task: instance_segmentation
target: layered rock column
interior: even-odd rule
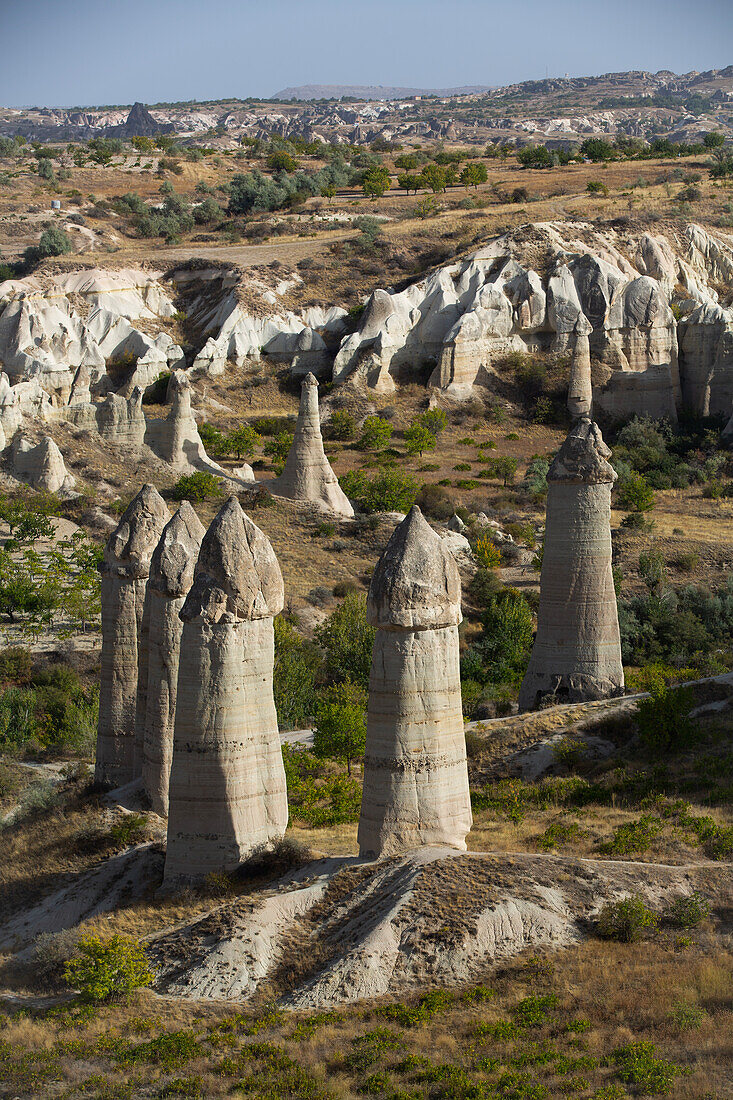
[[[572,354],[567,404],[572,420],[582,417],[590,417],[592,410],[592,399],[591,360],[589,338],[592,328],[584,317],[576,323],[575,334],[575,341]]]
[[[415,505],[394,532],[373,574],[367,606],[368,619],[377,629],[370,677],[363,796],[358,835],[362,857],[385,856],[425,845],[449,845],[465,851],[465,837],[472,825],[460,685],[458,626],[461,620],[459,574],[455,561]]]
[[[136,723],[136,769],[141,771],[144,787],[154,811],[164,817],[168,811],[168,790],[173,747],[173,737],[181,634],[183,625],[179,614],[193,582],[195,567],[205,530],[190,503],[184,501],[165,528],[152,556],[141,631],[141,645]]]
[[[183,624],[181,640],[169,801],[168,840],[165,883],[200,880],[210,873],[234,870],[245,858],[284,835],[288,817],[286,787],[272,687],[274,647],[273,617],[282,609],[284,596],[282,576],[270,542],[242,510],[235,496],[219,512],[203,539],[192,586],[180,614]]]
[[[282,474],[273,482],[272,489],[275,494],[294,500],[311,502],[322,509],[347,518],[352,518],[354,514],[353,508],[340,486],[325,453],[321,434],[318,401],[318,383],[313,374],[309,372],[302,381],[300,407],[292,445],[288,454]]]
[[[559,702],[577,702],[622,694],[624,683],[616,599],[612,573],[612,553],[610,523],[611,491],[617,475],[607,460],[611,456],[597,425],[588,418],[577,420],[549,469],[545,535],[536,639],[519,695],[520,709],[532,709],[551,696]]]
[[[151,557],[170,515],[164,501],[152,485],[144,485],[129,505],[107,543],[101,568],[102,640],[100,696],[95,781],[107,787],[121,786],[135,779],[135,726],[139,655],[138,644]]]

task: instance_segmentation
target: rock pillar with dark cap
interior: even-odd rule
[[[617,475],[609,463],[610,452],[597,425],[586,417],[576,422],[554,460],[547,475],[548,489],[537,635],[519,697],[520,709],[533,709],[550,697],[559,702],[577,702],[604,698],[623,693],[624,683],[617,606],[612,573],[612,552],[610,523],[611,491]]]
[[[370,677],[363,796],[358,835],[361,856],[374,857],[393,854],[425,845],[449,845],[465,851],[465,837],[472,824],[460,687],[458,625],[461,621],[459,573],[454,560],[415,505],[394,532],[372,576],[367,607],[368,620],[377,628]]]
[[[151,557],[170,515],[165,503],[152,485],[144,485],[129,505],[107,543],[101,568],[102,646],[99,715],[95,775],[96,782],[108,787],[117,787],[132,781],[135,776],[135,727],[139,653],[138,648]]]
[[[352,518],[354,514],[353,508],[343,491],[324,451],[321,433],[318,400],[318,383],[313,374],[309,372],[302,381],[300,407],[292,445],[289,451],[282,474],[272,483],[272,491],[277,495],[299,501],[309,501],[324,510],[346,518]]]
[[[180,613],[182,625],[172,763],[169,787],[168,843],[165,870],[165,882],[198,881],[212,872],[227,872],[283,835],[288,817],[286,786],[272,686],[274,651],[273,617],[283,608],[284,592],[280,568],[268,539],[243,512],[235,496],[222,507],[203,539],[192,586]]]
[[[183,625],[179,614],[193,582],[194,570],[205,530],[190,503],[185,500],[165,528],[152,556],[143,616],[138,685],[138,705],[136,717],[136,770],[142,773],[144,787],[154,811],[162,816],[168,813],[168,789],[172,755],[180,642]]]

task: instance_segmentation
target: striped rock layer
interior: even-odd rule
[[[242,510],[235,496],[222,507],[203,539],[192,586],[180,613],[182,626],[169,798],[168,836],[165,883],[200,880],[210,873],[231,871],[247,858],[283,835],[288,819],[286,786],[272,686],[274,650],[273,617],[282,609],[284,597],[282,576],[270,542]]]
[[[184,501],[166,527],[152,556],[141,630],[136,723],[136,772],[140,773],[153,810],[164,817],[168,811],[168,791],[171,763],[181,634],[183,627],[180,612],[193,582],[194,570],[205,531],[190,503]]]
[[[352,518],[354,514],[353,508],[340,486],[323,448],[318,402],[318,383],[313,374],[309,372],[302,381],[300,408],[293,441],[282,474],[273,482],[272,489],[275,494],[294,500],[311,502],[323,510],[347,518]]]
[[[107,543],[101,568],[102,640],[100,698],[95,773],[95,781],[107,787],[118,787],[135,779],[135,729],[140,635],[146,588],[152,554],[170,517],[166,504],[152,485],[144,485],[129,505]]]
[[[617,475],[607,460],[611,452],[604,443],[598,425],[584,417],[575,423],[548,472],[548,494],[537,635],[519,696],[520,709],[532,709],[551,696],[563,702],[579,702],[620,694],[624,687],[616,597],[613,583],[610,521],[611,491]]]
[[[460,689],[458,626],[461,620],[459,574],[453,558],[424,519],[418,507],[414,507],[393,534],[375,570],[369,591],[368,618],[377,627],[370,678],[363,794],[358,834],[361,856],[385,856],[426,845],[449,845],[463,850],[472,823]]]

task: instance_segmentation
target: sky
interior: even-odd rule
[[[373,84],[421,87],[504,84],[556,75],[589,75],[633,69],[686,71],[722,68],[733,63],[733,0],[555,0],[55,0],[0,0],[0,104],[7,106],[67,106],[271,96],[282,88],[304,84]]]

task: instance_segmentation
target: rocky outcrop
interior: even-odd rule
[[[283,608],[283,580],[271,544],[232,497],[219,512],[203,539],[191,589],[180,613],[183,624],[181,642],[169,800],[168,842],[165,872],[165,883],[200,880],[210,873],[234,870],[247,857],[283,835],[288,817],[285,777],[272,690],[274,650],[273,616]]]
[[[142,391],[137,387],[128,399],[116,393],[110,393],[101,404],[92,407],[97,430],[102,439],[120,446],[138,448],[143,445],[146,431],[146,421],[142,406]]]
[[[591,416],[593,394],[592,389],[590,347],[588,337],[592,327],[583,318],[584,324],[576,323],[576,331],[570,368],[570,378],[568,390],[567,407],[572,419]]]
[[[377,628],[370,678],[363,795],[358,834],[361,856],[387,856],[424,845],[448,845],[462,850],[472,822],[460,688],[458,625],[461,621],[459,572],[453,558],[415,505],[395,530],[373,574],[368,599],[368,619]]]
[[[151,559],[141,631],[136,721],[136,768],[142,775],[144,788],[153,810],[164,817],[168,811],[168,789],[172,757],[180,642],[183,625],[179,614],[193,582],[194,570],[205,531],[190,503],[184,501],[164,529]]]
[[[73,490],[76,483],[74,477],[67,471],[62,453],[51,437],[47,436],[35,445],[19,435],[13,441],[11,453],[12,472],[18,479],[27,483],[35,489],[42,490],[52,493],[67,493]]]
[[[145,485],[131,501],[106,545],[101,567],[102,631],[101,674],[95,781],[107,787],[117,787],[130,782],[135,776],[135,726],[138,671],[138,643],[151,557],[170,515],[164,502],[152,485]]]
[[[205,451],[191,407],[191,390],[189,378],[184,371],[177,370],[172,373],[168,386],[167,398],[172,405],[166,419],[146,421],[145,443],[162,459],[172,465],[175,470],[186,473],[199,469],[223,474],[220,467],[211,461]]]
[[[622,694],[624,683],[616,599],[612,573],[610,521],[611,492],[616,475],[608,460],[610,453],[596,424],[586,417],[576,422],[554,460],[547,475],[548,491],[537,632],[529,664],[520,691],[519,701],[521,709],[533,709],[549,697],[559,702],[578,702]]]
[[[322,510],[347,518],[352,518],[354,514],[353,508],[340,486],[323,448],[318,403],[318,384],[313,374],[307,374],[302,383],[300,407],[292,445],[288,454],[282,474],[271,483],[273,494],[294,500],[310,502]]]

